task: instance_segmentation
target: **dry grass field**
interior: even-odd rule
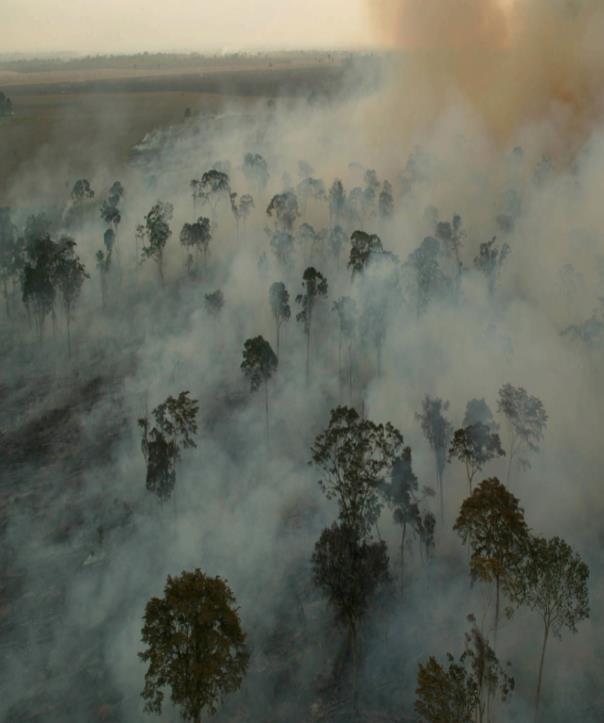
[[[310,63],[287,64],[266,60],[248,64],[244,67],[214,66],[201,72],[200,68],[156,69],[108,68],[22,72],[0,69],[0,89],[13,99],[15,116],[0,120],[0,206],[9,204],[16,190],[36,196],[35,180],[38,169],[56,177],[57,183],[64,184],[67,178],[89,173],[88,160],[93,152],[104,159],[107,168],[118,167],[128,159],[131,150],[149,131],[182,122],[187,107],[195,114],[220,112],[227,103],[237,100],[247,103],[278,96],[310,94],[314,92],[330,92],[342,78],[341,64]]]

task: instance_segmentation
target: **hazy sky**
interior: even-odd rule
[[[98,0],[0,0],[0,25],[3,31],[2,52],[34,52],[66,50],[81,52],[105,52],[151,50],[229,50],[271,47],[345,46],[368,44],[370,37],[364,0]]]

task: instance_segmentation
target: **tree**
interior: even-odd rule
[[[440,244],[436,238],[426,237],[420,246],[409,255],[406,266],[412,270],[415,276],[416,311],[418,317],[425,311],[431,301],[446,292],[449,287],[449,281],[442,271],[439,264]]]
[[[11,309],[9,287],[9,283],[13,283],[13,288],[17,283],[23,267],[24,261],[24,240],[17,235],[17,228],[13,223],[11,217],[11,212],[9,208],[0,208],[0,280],[2,283],[5,301],[7,317],[11,317]]]
[[[233,215],[237,225],[237,232],[239,232],[241,221],[245,224],[252,210],[255,206],[253,197],[249,194],[245,194],[239,197],[237,193],[231,193],[230,195],[231,207]]]
[[[337,261],[339,260],[341,252],[347,240],[346,234],[340,225],[333,226],[328,234],[327,239],[328,246],[332,254]]]
[[[219,315],[224,305],[224,296],[222,290],[216,290],[215,292],[207,294],[204,296],[206,308],[210,315],[215,316],[215,317]]]
[[[291,263],[292,255],[294,247],[294,238],[291,233],[284,231],[275,231],[272,236],[271,241],[271,247],[279,263],[284,267],[288,267]]]
[[[434,494],[433,490],[428,487],[424,487],[420,496],[417,476],[413,472],[411,447],[405,447],[399,457],[394,461],[389,480],[381,485],[381,491],[388,505],[392,510],[395,523],[401,527],[400,558],[401,586],[404,582],[404,563],[408,528],[419,538],[420,544],[425,544],[427,534],[432,536],[433,530],[426,516],[422,517],[420,506],[423,499]]]
[[[5,93],[0,91],[0,118],[12,116],[14,111],[13,104],[11,100]]]
[[[104,239],[105,252],[101,249],[97,250],[96,254],[97,268],[100,275],[101,287],[102,307],[105,308],[106,304],[108,278],[111,267],[113,246],[114,246],[115,236],[113,229],[107,229],[104,234]]]
[[[460,251],[463,245],[462,241],[463,233],[461,216],[456,214],[453,218],[451,222],[438,222],[436,226],[436,237],[441,241],[444,246],[446,254],[453,261],[455,269],[455,274],[458,282],[463,268],[463,266],[460,255]]]
[[[284,232],[291,233],[294,224],[299,215],[298,201],[296,195],[291,190],[286,192],[273,196],[267,208],[267,216],[275,218],[276,230]]]
[[[336,523],[323,531],[315,546],[312,558],[313,583],[323,591],[334,611],[336,619],[348,630],[349,649],[352,657],[353,681],[353,698],[355,710],[357,706],[358,637],[359,625],[380,585],[389,581],[387,548],[385,542],[370,542],[362,538],[357,528],[343,523]]]
[[[330,226],[333,228],[339,225],[343,220],[346,204],[346,194],[343,187],[342,181],[339,179],[335,179],[330,189],[329,194]]]
[[[420,421],[422,430],[435,455],[436,475],[439,491],[440,501],[441,523],[444,523],[444,499],[443,478],[446,461],[446,456],[453,430],[452,425],[445,415],[449,407],[449,402],[438,398],[432,398],[426,394],[422,403],[422,412],[416,414],[416,419]]]
[[[554,537],[548,540],[540,537],[531,537],[529,543],[525,564],[518,578],[517,599],[539,614],[543,622],[544,632],[535,697],[535,721],[538,716],[542,687],[543,672],[546,649],[550,634],[561,639],[564,628],[576,634],[578,623],[590,616],[588,587],[589,568],[581,558],[565,541],[558,537]]]
[[[324,184],[322,180],[316,178],[306,177],[297,186],[298,194],[302,201],[303,212],[306,211],[307,204],[309,199],[313,199],[317,201],[323,201],[327,200],[327,196]]]
[[[59,246],[46,234],[42,236],[31,238],[26,244],[26,257],[21,278],[22,298],[28,312],[33,314],[34,320],[40,339],[43,338],[45,320],[50,314],[54,315],[54,306],[56,297],[55,272]]]
[[[207,258],[209,245],[212,239],[211,227],[211,223],[209,219],[205,217],[199,217],[195,223],[185,223],[180,233],[180,243],[187,249],[194,250],[197,256],[203,255],[204,269],[207,273]]]
[[[270,176],[266,160],[260,154],[254,153],[247,153],[244,158],[243,169],[244,174],[247,180],[254,185],[258,191],[263,191],[267,186]]]
[[[219,577],[210,577],[197,569],[193,572],[184,572],[178,577],[168,576],[163,597],[150,599],[145,608],[142,642],[147,646],[138,656],[143,662],[148,664],[142,696],[145,701],[145,711],[161,714],[165,688],[169,689],[172,702],[180,708],[183,720],[201,723],[203,711],[215,714],[225,695],[238,690],[248,667],[249,657],[234,595],[226,582]]]
[[[231,189],[230,188],[230,179],[228,174],[222,170],[212,169],[203,174],[200,184],[201,196],[204,201],[208,201],[211,205],[213,218],[215,218],[216,214],[217,205],[221,198],[230,198]]]
[[[494,640],[496,644],[500,613],[500,597],[502,591],[513,599],[515,595],[515,587],[526,552],[528,540],[528,530],[519,500],[495,477],[483,481],[463,503],[454,526],[463,542],[471,546],[470,571],[472,581],[495,582]]]
[[[483,466],[492,460],[505,455],[499,436],[496,432],[490,432],[489,427],[481,422],[477,422],[469,426],[461,428],[455,431],[449,450],[449,463],[454,457],[464,464],[468,483],[469,494],[472,494],[472,485],[475,475],[482,470]]]
[[[278,365],[278,359],[269,342],[265,340],[261,335],[256,337],[249,339],[244,343],[243,358],[241,368],[244,374],[249,381],[252,392],[257,391],[263,384],[265,393],[265,414],[267,443],[269,438],[269,415],[268,382],[277,369]]]
[[[470,632],[465,634],[465,649],[458,661],[448,652],[446,666],[441,665],[433,656],[424,664],[420,664],[418,668],[415,711],[428,723],[488,723],[490,719],[489,712],[489,701],[498,692],[503,703],[507,700],[515,686],[514,680],[501,665],[495,653],[476,625],[474,615],[467,617],[473,624]]]
[[[303,324],[307,342],[306,367],[306,379],[308,384],[310,376],[310,354],[313,310],[316,304],[319,299],[327,296],[328,290],[328,283],[324,276],[313,267],[309,267],[304,271],[302,284],[303,288],[303,293],[296,296],[296,303],[301,307],[301,311],[296,315],[296,320]]]
[[[156,425],[151,428],[148,417],[139,419],[138,423],[143,433],[142,442],[142,449],[147,465],[146,485],[148,490],[156,494],[160,501],[167,501],[174,490],[176,479],[176,465],[180,457],[182,448],[196,448],[193,437],[197,432],[198,401],[190,398],[188,391],[184,391],[176,398],[170,396],[151,413]]]
[[[484,399],[472,399],[467,403],[462,427],[467,427],[479,423],[486,425],[491,433],[499,432],[499,426],[495,421],[492,411]]]
[[[366,539],[379,517],[382,505],[379,494],[380,489],[391,472],[396,461],[403,453],[403,436],[391,423],[378,424],[363,418],[352,408],[341,406],[331,410],[329,426],[316,437],[311,449],[313,463],[322,470],[323,476],[318,483],[328,499],[337,501],[339,509],[339,517],[343,525],[356,530],[361,540]]]
[[[279,355],[280,345],[280,330],[283,323],[288,322],[291,316],[291,310],[289,302],[289,294],[283,282],[276,282],[271,285],[269,292],[269,301],[276,328],[276,345],[277,355]]]
[[[378,205],[380,217],[384,220],[388,220],[392,217],[394,210],[393,190],[391,184],[386,180],[383,185],[382,190],[379,196],[379,200]]]
[[[60,242],[54,270],[55,283],[61,297],[66,321],[69,357],[71,354],[71,340],[70,325],[74,305],[79,297],[84,280],[89,276],[79,257],[75,253],[76,242],[69,237],[63,237]]]
[[[548,417],[542,402],[535,396],[529,396],[525,389],[521,387],[514,387],[509,383],[502,386],[500,390],[497,407],[498,411],[504,415],[509,425],[510,443],[508,455],[508,464],[507,481],[509,485],[513,461],[517,460],[522,468],[529,468],[530,464],[524,455],[530,451],[535,452],[539,451],[538,443],[542,440],[547,424]]]
[[[80,204],[87,200],[89,200],[93,198],[95,194],[88,179],[78,179],[74,185],[71,194],[72,201],[76,204]]]
[[[510,246],[505,242],[500,248],[496,243],[497,239],[494,236],[491,242],[480,243],[479,253],[474,260],[474,264],[477,270],[481,272],[486,278],[490,295],[494,295],[496,282],[504,262],[510,252]]]
[[[347,355],[346,376],[349,392],[349,397],[352,398],[352,389],[353,363],[352,348],[355,336],[357,323],[357,310],[356,303],[351,297],[341,297],[333,304],[333,310],[337,313],[339,325],[338,360],[338,364],[339,378],[342,379],[342,344],[345,339],[347,343]]]
[[[158,201],[151,209],[145,218],[145,225],[138,227],[141,238],[147,243],[142,249],[143,259],[151,258],[157,263],[161,283],[164,284],[163,262],[165,246],[172,233],[170,228],[169,223],[173,215],[173,204]]]
[[[352,271],[353,276],[364,271],[367,267],[374,256],[378,254],[383,254],[384,250],[380,238],[374,234],[368,234],[362,231],[355,231],[351,237],[351,248],[348,266]]]

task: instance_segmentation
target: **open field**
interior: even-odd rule
[[[232,66],[214,67],[202,73],[196,68],[174,70],[113,68],[24,72],[0,71],[0,87],[14,100],[15,116],[0,120],[0,206],[10,204],[12,189],[27,176],[27,192],[36,196],[35,180],[37,168],[56,169],[56,179],[61,184],[73,176],[89,173],[88,162],[92,151],[99,151],[108,168],[121,166],[128,158],[132,148],[151,130],[182,122],[187,107],[195,114],[216,114],[235,99],[249,104],[267,98],[328,93],[337,88],[342,78],[343,70],[340,64],[327,65],[319,63],[295,66],[268,60],[247,65],[244,70]]]

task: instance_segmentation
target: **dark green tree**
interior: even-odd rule
[[[197,257],[203,256],[204,269],[207,273],[207,261],[209,245],[212,239],[211,224],[210,220],[205,217],[200,217],[193,223],[185,223],[180,233],[180,241],[183,246],[190,251],[194,251]]]
[[[312,558],[313,583],[325,594],[335,614],[337,621],[345,627],[348,633],[348,642],[352,663],[353,683],[353,700],[355,711],[357,707],[357,678],[359,662],[359,651],[358,640],[359,626],[380,586],[389,582],[387,546],[384,541],[374,542],[364,540],[359,534],[359,530],[344,523],[334,523],[331,527],[324,530],[316,544]]]
[[[0,208],[0,278],[3,288],[7,317],[11,318],[11,284],[13,289],[18,282],[24,263],[25,245],[24,240],[17,235],[17,228],[12,221],[10,208]]]
[[[366,539],[379,518],[382,506],[379,491],[391,473],[396,460],[402,456],[404,448],[402,434],[390,423],[378,424],[363,418],[352,408],[341,406],[331,410],[329,426],[316,437],[311,449],[313,463],[324,472],[319,483],[327,498],[337,501],[341,523],[357,531],[360,539]]]
[[[378,208],[380,217],[384,220],[387,220],[391,218],[394,212],[394,202],[392,185],[387,181],[385,181],[379,196]]]
[[[283,282],[276,282],[271,285],[269,292],[269,302],[272,314],[275,321],[276,333],[276,346],[277,356],[279,355],[280,345],[280,333],[281,327],[284,323],[288,322],[291,316],[291,310],[289,302],[289,294]]]
[[[506,242],[502,246],[498,246],[496,236],[491,241],[480,244],[479,253],[474,260],[475,268],[485,276],[488,285],[488,289],[491,296],[495,294],[496,283],[502,267],[505,260],[510,253],[510,247]]]
[[[176,398],[170,396],[152,412],[154,427],[148,417],[137,420],[142,432],[142,449],[147,465],[146,485],[148,490],[157,495],[160,501],[166,501],[172,494],[176,481],[176,466],[183,448],[195,448],[196,444],[193,438],[197,431],[198,402],[190,398],[189,391],[184,391]]]
[[[468,484],[469,494],[472,495],[472,486],[474,478],[488,462],[505,455],[499,436],[496,432],[491,432],[488,426],[479,421],[469,426],[455,430],[449,450],[449,463],[454,457],[464,465]]]
[[[341,179],[335,179],[330,189],[329,194],[330,227],[333,228],[343,223],[346,205],[346,195]]]
[[[80,204],[87,200],[91,200],[95,194],[88,179],[78,179],[75,183],[72,189],[71,196],[72,201],[76,204]]]
[[[273,196],[266,210],[268,216],[275,219],[276,230],[292,234],[291,233],[295,222],[300,214],[296,195],[291,191],[287,191]]]
[[[75,252],[76,242],[69,237],[63,237],[59,243],[57,258],[54,267],[54,283],[59,293],[62,302],[66,323],[69,355],[71,356],[71,322],[74,306],[79,298],[84,281],[89,277],[85,267]]]
[[[384,250],[380,238],[374,234],[369,234],[362,231],[355,231],[351,237],[351,248],[348,266],[352,271],[353,276],[364,271],[375,256],[383,254]]]
[[[328,285],[327,281],[323,275],[313,267],[309,267],[304,271],[302,283],[303,293],[296,296],[296,303],[301,307],[301,311],[296,315],[296,320],[303,324],[307,342],[306,357],[306,379],[308,384],[310,377],[310,354],[313,311],[318,300],[327,296],[328,290]]]
[[[145,224],[138,227],[139,233],[145,244],[142,249],[142,254],[144,259],[152,259],[157,263],[161,283],[164,284],[164,273],[163,266],[165,246],[172,233],[169,224],[173,215],[173,204],[158,201],[151,209],[145,218]]]
[[[215,714],[225,695],[239,690],[249,663],[249,653],[245,644],[246,636],[242,629],[234,595],[226,582],[219,577],[212,578],[197,569],[193,572],[184,572],[178,577],[168,576],[163,597],[150,599],[146,606],[141,640],[146,647],[138,656],[148,665],[142,694],[147,712],[161,714],[166,689],[169,690],[172,703],[180,708],[182,720],[202,723],[202,713]]]
[[[269,408],[268,383],[270,379],[276,371],[278,366],[278,359],[269,342],[265,340],[261,335],[256,337],[249,339],[244,343],[243,358],[241,368],[244,374],[249,381],[252,392],[256,391],[263,385],[265,393],[265,412],[266,430],[267,442],[269,437]]]

